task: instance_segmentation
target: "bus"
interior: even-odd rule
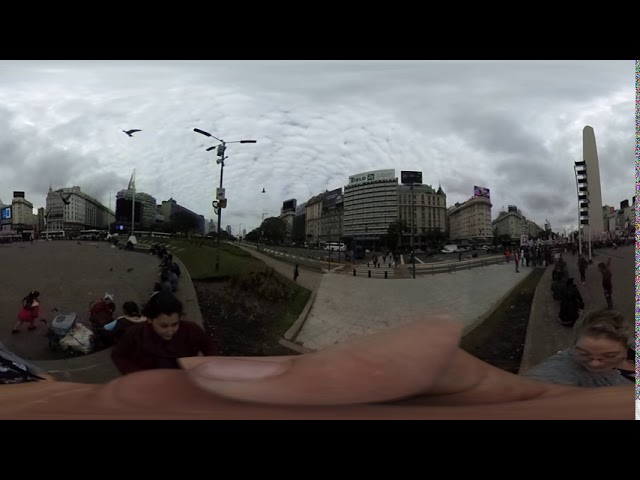
[[[46,231],[42,232],[41,236],[42,238],[47,240],[54,239],[63,239],[65,238],[65,234],[64,230],[52,230],[50,231]]]
[[[342,251],[340,252],[346,251],[346,246],[344,243],[340,242],[329,242],[325,244],[324,248],[325,250],[334,251]]]
[[[82,230],[80,231],[78,239],[93,240],[100,240],[104,239],[108,235],[108,231],[104,230],[92,229]]]

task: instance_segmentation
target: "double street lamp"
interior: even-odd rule
[[[245,139],[236,141],[227,142],[207,132],[194,127],[194,131],[201,134],[215,139],[220,142],[220,144],[207,148],[206,151],[217,149],[217,154],[218,158],[215,162],[221,165],[220,176],[220,185],[216,197],[218,201],[213,201],[214,212],[217,213],[218,220],[217,231],[217,247],[216,270],[219,271],[220,257],[221,218],[221,209],[226,207],[227,200],[224,193],[223,186],[223,178],[224,160],[229,157],[225,157],[226,145],[230,143],[257,143],[257,140],[249,140]]]

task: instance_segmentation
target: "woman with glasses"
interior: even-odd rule
[[[573,345],[568,349],[561,351],[522,374],[527,377],[535,380],[584,387],[600,387],[631,384],[633,378],[629,374],[633,369],[633,364],[630,360],[629,350],[634,338],[633,326],[618,312],[607,309],[589,312],[576,323]]]

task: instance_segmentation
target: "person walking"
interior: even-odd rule
[[[607,263],[601,262],[597,265],[602,275],[602,284],[604,291],[608,309],[613,309],[612,296],[612,273],[610,269],[612,257],[609,257]]]
[[[580,315],[580,310],[583,310],[585,306],[583,299],[579,291],[572,278],[566,279],[566,288],[561,303],[559,314],[559,320],[562,325],[571,327],[574,326]]]
[[[585,284],[586,278],[585,276],[588,263],[587,261],[582,254],[579,254],[578,263],[578,267],[580,274],[580,280],[583,285]]]
[[[516,273],[519,273],[520,254],[519,250],[516,249],[514,252],[514,256],[515,270]]]
[[[299,275],[298,264],[295,264],[294,268],[293,277],[294,281],[298,282],[297,281],[297,279]]]

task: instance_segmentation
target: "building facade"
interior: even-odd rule
[[[492,222],[492,224],[496,237],[508,236],[508,239],[514,241],[520,239],[523,231],[523,226],[525,223],[525,218],[521,213],[514,211],[503,212],[505,211],[499,213],[498,217]]]
[[[320,225],[320,238],[323,243],[334,241],[341,241],[343,234],[343,222],[344,206],[342,188],[324,192],[322,202],[322,209]]]
[[[294,218],[293,217],[292,236],[292,240],[297,243],[306,241],[305,225],[306,215],[306,202],[301,205],[297,206]]]
[[[55,190],[50,187],[46,200],[45,223],[45,230],[51,231],[56,230],[64,230],[67,237],[75,237],[79,235],[81,230],[90,229],[108,230],[110,226],[115,220],[115,213],[103,205],[97,200],[83,192],[79,186],[74,186]]]
[[[135,230],[149,230],[156,224],[157,216],[157,208],[156,199],[152,196],[143,192],[135,192],[136,216],[135,220]],[[134,197],[134,191],[131,189],[124,189],[116,193],[116,219],[120,224],[127,225],[129,229],[131,224],[132,204]]]
[[[172,198],[162,202],[161,211],[165,222],[172,222],[176,215],[185,215],[191,218],[196,225],[197,225],[195,233],[200,235],[204,235],[205,220],[203,215],[200,215],[178,204],[176,200]]]
[[[320,194],[313,197],[306,202],[305,213],[305,233],[306,241],[310,243],[316,244],[320,243],[322,207],[323,194]]]
[[[482,196],[476,196],[462,203],[457,203],[448,209],[447,212],[449,227],[449,237],[452,242],[471,243],[490,243],[493,239],[493,234],[491,216],[491,211],[492,205],[489,198]],[[520,221],[520,227],[518,231],[518,240],[522,230],[522,221]]]
[[[413,231],[416,247],[421,248],[426,245],[429,232],[435,231],[445,232],[447,228],[446,223],[446,195],[440,186],[437,191],[431,186],[422,184],[413,186],[401,185],[397,186],[398,220],[408,226],[410,231],[403,234],[402,244],[411,245],[411,231]]]
[[[295,199],[284,200],[279,217],[284,223],[286,228],[285,233],[285,243],[292,243],[293,225],[294,219],[297,206],[297,200]]]
[[[386,169],[361,173],[349,176],[349,183],[344,188],[343,236],[347,239],[362,241],[369,243],[383,240],[381,239],[388,234],[389,226],[398,219],[398,180],[393,169]]]

